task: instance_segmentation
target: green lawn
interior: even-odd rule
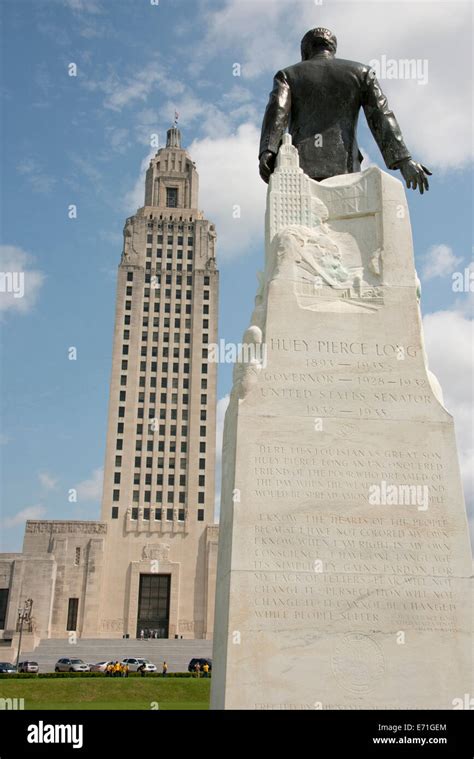
[[[105,678],[11,679],[2,679],[0,683],[0,698],[24,698],[25,710],[59,710],[78,709],[99,710],[103,709],[144,710],[156,709],[158,704],[159,710],[205,710],[209,709],[210,685],[211,679],[179,678]]]

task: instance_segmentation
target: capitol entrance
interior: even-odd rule
[[[140,574],[139,595],[137,626],[137,638],[168,638],[171,580],[171,574]]]

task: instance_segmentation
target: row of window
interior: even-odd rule
[[[131,314],[124,314],[124,325],[129,326],[131,323]],[[202,311],[204,316],[209,315],[209,305],[204,303]],[[145,327],[149,327],[149,316],[143,317],[142,325]],[[166,313],[171,313],[171,303],[165,303],[164,306],[165,306],[164,311]],[[158,328],[159,324],[159,318],[154,316],[153,321],[153,326]],[[191,314],[191,308],[189,304],[186,304],[185,310],[186,314]],[[184,326],[188,328],[192,327],[189,319],[189,325],[187,322]],[[130,307],[125,310],[131,310],[131,302],[126,300],[126,303],[130,303]],[[175,304],[175,312],[178,313],[176,306],[181,304]],[[190,342],[190,340],[188,339],[184,342]],[[159,312],[160,309],[153,309]],[[187,335],[188,338],[191,336]],[[157,305],[155,302],[155,306]]]
[[[137,456],[135,457],[134,466],[137,468],[141,467],[143,461],[142,457]],[[145,457],[145,462],[146,468],[152,468],[153,464],[153,457]],[[168,461],[168,467],[173,470],[176,466],[176,462],[174,458],[170,458]],[[199,460],[199,470],[205,470],[205,459],[201,458]],[[180,458],[180,468],[186,470],[186,458]],[[161,462],[164,460],[160,457],[157,461],[157,465],[160,469],[163,465]],[[123,450],[121,448],[117,450]]]
[[[159,371],[164,374],[167,374],[168,372],[177,373],[181,371],[186,374],[190,373],[190,363],[173,363],[171,369],[169,367],[167,362],[162,362],[162,368],[158,371],[158,362],[154,361],[149,362],[147,366],[147,361],[141,361],[139,367],[140,371],[144,372],[148,369],[149,372],[155,373]],[[122,360],[121,365],[121,371],[128,371],[128,360]],[[208,364],[201,364],[201,374],[208,374]],[[161,387],[164,388],[168,387],[167,377],[162,377],[161,382]],[[208,402],[206,397],[206,400],[200,402],[203,403]]]
[[[170,508],[164,510],[160,508],[153,509],[147,508],[143,508],[143,521],[151,521],[151,513],[153,510],[154,521],[162,521],[164,513],[166,516],[166,521],[174,521],[174,509]],[[137,521],[139,513],[138,507],[132,507],[131,512],[131,520]],[[177,514],[177,521],[185,521],[185,509],[178,509]],[[204,521],[204,509],[197,509],[197,521]],[[112,519],[118,519],[119,513],[119,508],[115,506],[112,509]]]
[[[178,235],[173,235],[167,234],[167,245],[173,245],[173,242],[176,240],[178,246],[183,246],[184,242],[184,236]],[[156,242],[158,245],[163,244],[163,240],[164,238],[163,234],[157,234],[156,238]],[[187,236],[187,246],[192,247],[194,243],[194,236]],[[148,245],[153,244],[153,234],[147,234],[147,239],[146,241]]]
[[[170,221],[174,221],[174,223],[169,223],[166,225],[162,223],[157,223],[155,219],[155,221],[149,221],[146,228],[151,229],[155,228],[160,231],[164,229],[171,231],[177,228],[178,230],[183,232],[186,231],[192,234],[194,233],[194,229],[193,225],[188,225],[185,231],[185,227],[183,223],[178,223],[178,222],[183,222],[183,218],[182,216],[178,219],[171,216],[169,218]],[[164,217],[161,213],[159,217],[160,220],[167,219],[168,217]],[[190,217],[188,221],[192,221],[192,217]],[[150,219],[154,218],[150,214]],[[159,164],[156,165],[159,167]]]
[[[146,299],[149,298],[152,291],[156,292],[156,299],[154,303],[155,307],[154,310],[159,312],[159,306],[163,293],[165,298],[172,298],[172,293],[171,288],[166,288],[162,291],[159,287],[152,288],[144,288],[144,295],[143,310],[145,311],[149,310],[149,304]],[[175,290],[175,300],[182,300],[182,289]],[[186,300],[192,300],[192,290],[188,288],[185,292]],[[210,290],[203,290],[203,300],[209,300],[210,294]],[[126,297],[132,297],[133,293],[133,288],[129,286],[126,289]]]
[[[199,453],[206,453],[206,442],[199,442]],[[164,454],[164,441],[160,441],[158,445],[158,451],[162,451]],[[171,440],[169,449],[171,453],[175,453],[171,445]],[[136,456],[134,461],[140,460],[140,456]],[[181,450],[181,453],[186,453],[186,450]],[[181,445],[185,447],[186,444],[183,442]],[[141,463],[139,463],[134,466],[141,466]],[[119,479],[118,482],[120,482],[120,474],[118,474]],[[204,466],[199,468],[204,469]],[[134,450],[140,450],[139,448]]]
[[[186,487],[187,479],[186,474],[181,474],[179,477],[178,483],[180,487]],[[140,485],[141,476],[140,472],[134,472],[133,485]],[[205,488],[205,475],[199,475],[198,482],[199,487]],[[152,474],[145,474],[145,485],[152,485]],[[115,461],[116,466],[121,466],[122,462],[122,456],[116,456]],[[174,475],[168,475],[168,484],[175,484],[175,479]],[[157,484],[163,484],[163,475],[157,475]],[[119,458],[119,463],[116,462]]]
[[[181,504],[186,503],[186,493],[184,492],[167,491],[167,504],[174,504],[176,500]],[[156,491],[154,502],[159,504],[163,502],[163,491]],[[151,491],[146,490],[144,493],[143,501],[147,503],[152,503]],[[198,504],[205,504],[205,493],[198,493]],[[140,502],[139,491],[134,491],[133,494],[132,501],[136,503]],[[120,490],[113,490],[113,501],[117,503],[120,499],[118,495]]]

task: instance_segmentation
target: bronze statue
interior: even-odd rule
[[[400,170],[408,188],[419,189],[421,194],[429,188],[427,176],[432,174],[429,170],[412,159],[403,139],[399,125],[370,66],[356,62],[334,58],[338,43],[335,36],[329,29],[317,28],[307,32],[301,42],[302,61],[277,72],[263,120],[259,156],[261,178],[268,183],[283,135],[288,125],[293,143],[298,150],[301,167],[306,174],[317,181],[337,175],[358,172],[363,158],[359,150],[356,137],[358,114],[363,107],[368,124],[388,168]]]

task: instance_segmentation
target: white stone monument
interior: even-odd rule
[[[451,709],[472,690],[469,579],[472,563],[452,418],[444,406],[440,386],[426,363],[419,306],[419,284],[414,267],[410,221],[402,182],[373,166],[362,173],[333,177],[318,184],[299,169],[297,152],[286,134],[270,181],[267,199],[265,268],[234,380],[224,431],[223,467],[211,707],[215,709]]]

